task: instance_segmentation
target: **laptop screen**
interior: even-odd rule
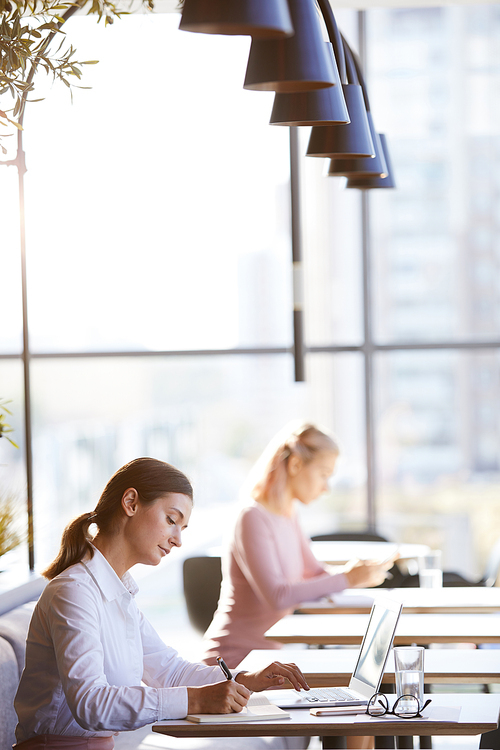
[[[373,605],[367,629],[361,646],[356,665],[352,677],[370,689],[372,694],[378,691],[383,675],[387,659],[392,643],[402,606],[399,602],[387,599],[376,599]]]

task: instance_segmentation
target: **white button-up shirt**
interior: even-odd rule
[[[82,736],[105,736],[117,731],[135,729],[158,720],[183,718],[187,713],[187,686],[198,686],[223,680],[220,668],[190,663],[180,658],[176,651],[165,644],[137,607],[134,597],[139,589],[128,573],[120,580],[103,555],[94,548],[94,556],[72,566],[48,583],[35,608],[28,633],[26,653],[26,663],[15,700],[15,706],[19,721],[16,731],[17,742],[42,734]]]

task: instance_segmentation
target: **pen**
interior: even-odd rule
[[[222,658],[222,657],[218,656],[216,660],[220,668],[225,676],[227,680],[233,680],[233,676],[231,672]]]

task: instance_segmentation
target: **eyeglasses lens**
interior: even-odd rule
[[[414,696],[410,695],[403,695],[395,702],[393,709],[394,714],[402,718],[415,718],[419,713],[420,708],[418,699]]]
[[[381,693],[377,693],[370,698],[367,708],[367,711],[369,715],[374,717],[379,716],[383,716],[389,709],[388,701],[385,695]]]

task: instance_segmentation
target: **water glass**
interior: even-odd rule
[[[421,588],[440,588],[443,584],[443,576],[441,564],[441,550],[432,550],[425,555],[419,558],[419,582]]]
[[[395,667],[396,689],[397,698],[407,695],[412,696],[417,699],[420,709],[423,705],[424,689],[424,648],[416,646],[403,647],[403,646],[393,648]],[[406,708],[410,711],[414,712],[414,701],[408,699]],[[405,700],[403,698],[398,705],[401,711],[405,711]]]

